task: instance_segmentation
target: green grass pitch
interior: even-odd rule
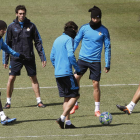
[[[43,42],[43,46],[45,50],[47,59],[47,66],[42,69],[40,59],[36,52],[37,75],[40,86],[42,100],[47,106],[46,108],[42,109],[36,107],[36,101],[34,93],[31,87],[31,82],[26,73],[25,68],[22,69],[20,77],[17,77],[15,84],[15,88],[12,99],[12,108],[8,110],[4,110],[5,114],[11,117],[16,117],[17,119],[15,124],[7,126],[0,125],[0,139],[9,140],[23,140],[27,139],[32,140],[95,140],[139,140],[140,134],[140,124],[139,120],[140,116],[140,111],[139,102],[136,106],[132,115],[127,115],[117,109],[116,104],[124,105],[130,102],[138,86],[140,77],[139,70],[140,72],[140,22],[137,21],[140,19],[140,0],[65,0],[0,0],[1,5],[0,8],[0,19],[5,21],[9,25],[15,18],[15,7],[20,4],[26,5],[27,11],[27,17],[34,23],[35,23],[41,35]],[[95,5],[102,9],[102,24],[107,27],[110,33],[112,50],[111,67],[111,71],[107,74],[103,73],[104,63],[104,49],[102,55],[102,74],[100,83],[101,85],[101,113],[106,111],[112,114],[113,120],[109,126],[104,126],[99,122],[99,118],[94,116],[94,102],[92,92],[93,92],[92,83],[88,78],[89,72],[84,75],[81,81],[81,88],[80,90],[81,96],[79,100],[79,110],[77,110],[75,114],[71,115],[72,123],[78,127],[78,129],[70,130],[61,130],[55,121],[62,114],[62,109],[63,99],[59,97],[54,76],[54,71],[49,58],[53,42],[55,38],[62,34],[64,25],[68,21],[73,20],[80,26],[90,21],[90,14],[87,10]],[[1,98],[3,105],[6,103],[6,86],[8,78],[8,68],[6,71],[4,68],[1,60],[0,70],[0,89],[2,93]],[[80,46],[79,46],[75,53],[77,59]],[[0,61],[2,58],[2,50],[0,53]]]

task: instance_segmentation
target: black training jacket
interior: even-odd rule
[[[17,17],[8,27],[7,32],[5,38],[5,43],[9,46],[14,50],[19,53],[25,55],[27,59],[34,59],[35,57],[33,47],[33,39],[35,44],[34,44],[38,53],[40,57],[41,61],[46,61],[45,53],[42,45],[42,41],[39,33],[36,27],[29,19],[25,18],[23,27],[22,29],[19,23]],[[9,54],[3,51],[3,64],[8,64],[9,58]],[[10,60],[20,59],[11,55],[10,58]]]

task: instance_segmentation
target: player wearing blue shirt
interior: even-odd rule
[[[72,69],[72,65],[78,74],[80,74],[80,70],[76,62],[76,60],[74,54],[74,40],[73,40],[76,35],[76,31],[78,30],[78,26],[72,21],[69,21],[69,22],[65,24],[64,31],[65,32],[54,41],[50,56],[51,61],[53,66],[54,66],[55,70],[54,74],[55,74],[57,84],[59,91],[59,95],[60,97],[64,97],[63,110],[63,111],[62,115],[58,118],[56,122],[58,123],[61,129],[64,129],[64,121],[65,123],[65,129],[75,128],[75,126],[71,123],[70,118],[70,111],[74,105],[76,101],[79,97],[79,88],[76,80],[73,74]]]
[[[25,56],[16,52],[10,48],[7,44],[4,43],[2,38],[6,31],[7,25],[4,21],[0,20],[0,51],[2,49],[4,51],[14,56],[14,57],[18,57],[22,59],[25,59]],[[10,118],[6,116],[2,108],[1,98],[0,100],[0,112],[1,124],[5,125],[10,123],[16,121],[16,118],[14,118],[10,119]],[[1,97],[1,93],[0,91],[0,95]]]
[[[75,51],[78,46],[80,41],[82,40],[81,44],[81,48],[79,54],[78,64],[81,70],[81,75],[77,75],[75,71],[75,76],[77,80],[78,84],[79,84],[81,78],[87,70],[89,67],[90,72],[89,79],[91,79],[93,83],[94,90],[93,94],[95,101],[95,116],[99,117],[100,115],[100,88],[99,84],[101,73],[101,53],[103,48],[103,44],[104,44],[105,56],[105,72],[108,73],[110,69],[111,50],[110,37],[108,30],[108,29],[101,24],[101,11],[98,7],[94,6],[93,8],[89,9],[89,12],[91,12],[91,20],[89,23],[82,26],[77,34],[77,35],[74,40],[74,49]],[[78,105],[76,104],[70,113],[73,114],[75,111],[75,109],[78,109]]]

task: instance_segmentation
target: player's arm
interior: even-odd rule
[[[19,57],[21,55],[17,52],[16,52],[9,47],[8,45],[3,42],[2,41],[2,45],[1,49],[7,53],[12,55],[16,57]]]
[[[110,36],[108,30],[107,31],[104,35],[104,42],[105,56],[105,69],[104,69],[106,73],[109,72],[110,68],[111,58],[111,49]]]
[[[18,57],[22,59],[25,59],[25,56],[17,52],[16,52],[13,50],[6,44],[2,41],[2,45],[1,48],[3,51],[4,52],[5,52],[14,56],[14,57]],[[6,62],[3,62],[5,68],[9,67],[7,66],[9,65],[4,63]]]
[[[70,62],[73,66],[76,71],[76,72],[80,72],[80,69],[78,65],[77,64],[76,59],[74,54],[73,45],[73,39],[69,40],[71,39],[69,39],[66,44],[66,48],[68,53],[68,57]]]
[[[79,44],[83,37],[83,28],[85,27],[81,27],[78,32],[74,40],[74,53],[77,48]]]
[[[53,46],[50,54],[50,59],[53,66],[55,67],[55,48]]]
[[[7,44],[11,49],[12,47],[12,31],[10,30],[12,30],[11,26],[8,26],[7,31],[5,37],[5,44]],[[3,55],[2,60],[3,58],[3,64],[8,64],[10,54],[8,53],[9,52],[3,51]]]
[[[8,67],[9,54],[13,55],[13,56],[15,56],[15,57],[19,57],[20,54],[11,49],[8,45],[4,43],[2,40],[2,45],[1,48],[3,50],[3,59],[2,60],[3,60],[3,64],[5,69],[6,68],[7,69]],[[6,58],[4,57],[7,56]],[[6,62],[5,60],[7,60]],[[7,58],[7,59],[6,59]]]
[[[42,62],[42,66],[45,67],[46,66],[46,62],[47,62],[44,49],[42,43],[43,45],[41,37],[35,25],[34,26],[34,32],[33,36],[35,44],[36,49],[39,55]]]

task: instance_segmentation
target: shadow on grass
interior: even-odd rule
[[[75,118],[79,117],[77,118],[84,117],[88,117],[92,116],[93,117],[95,115],[86,115],[76,116],[72,116],[71,114],[71,118]]]
[[[129,125],[134,123],[119,123],[121,124],[116,124],[104,125],[100,124],[102,125],[91,125],[79,127],[76,128],[86,128],[99,127],[112,127],[122,125]]]
[[[47,107],[48,106],[50,106],[63,105],[63,102],[58,102],[60,103],[55,103],[43,104]],[[24,107],[22,108],[27,107],[37,107],[37,105],[28,105],[30,106],[25,106],[13,107],[11,108],[21,108]],[[79,102],[78,101],[78,103],[79,103]]]
[[[47,107],[48,106],[50,106],[63,105],[63,102],[59,103],[55,103],[43,104]],[[11,108],[18,108],[31,107],[37,107],[37,105],[28,105],[30,106],[25,106],[13,107]]]
[[[105,125],[99,124],[101,125],[90,125],[86,126],[78,127],[75,129],[84,128],[90,128],[95,127],[93,128],[98,127],[112,127],[122,125],[129,125],[134,123],[122,123],[120,124],[115,124]],[[51,120],[56,121],[56,119],[40,119],[36,120],[28,120],[18,121],[11,123],[7,125],[3,125],[6,126],[14,125],[26,122],[30,122],[43,121],[50,121]]]
[[[43,104],[46,106],[54,106],[59,105],[63,105],[63,102],[59,102],[61,103],[55,103]],[[25,107],[36,107],[38,105],[31,105],[29,106],[22,106]],[[79,102],[78,103],[79,105]]]
[[[12,124],[18,124],[26,122],[31,122],[44,121],[53,121],[51,120],[56,121],[56,119],[40,119],[36,120],[29,120],[17,121]],[[10,125],[12,125],[11,123]]]
[[[111,113],[111,115],[128,115],[126,113],[122,112],[113,112],[115,113]],[[84,117],[95,116],[93,114],[91,115],[87,115],[75,116],[71,116],[71,118]],[[136,114],[140,113],[140,111],[136,111],[131,114]]]
[[[114,115],[128,115],[126,113],[122,112],[115,112],[110,114]],[[140,111],[136,111],[131,114],[135,114],[140,113]]]

